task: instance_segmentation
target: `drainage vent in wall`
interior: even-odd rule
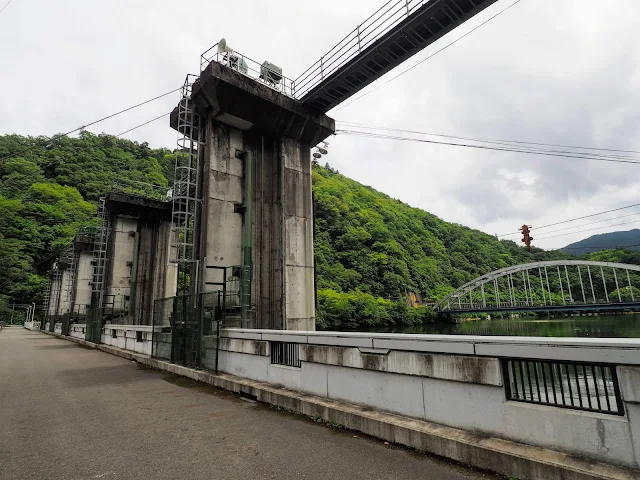
[[[271,352],[271,364],[290,366],[295,367],[301,367],[299,344],[287,342],[270,342]]]

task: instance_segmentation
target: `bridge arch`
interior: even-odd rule
[[[459,287],[436,304],[435,309],[441,313],[478,312],[528,310],[555,310],[623,308],[640,307],[640,266],[620,263],[574,260],[555,260],[522,264],[503,268],[483,275]]]

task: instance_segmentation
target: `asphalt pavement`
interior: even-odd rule
[[[0,330],[0,480],[50,479],[55,480],[78,479],[183,479],[188,480],[209,479],[300,479],[319,480],[350,479],[375,480],[404,479],[465,480],[497,478],[352,432],[315,423],[306,417],[281,411],[193,381],[143,367],[133,362],[47,335],[18,328]]]

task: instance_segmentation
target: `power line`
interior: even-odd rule
[[[634,220],[636,221],[627,222],[611,225],[607,225],[600,227],[573,232],[565,233],[538,238],[536,238],[536,241],[546,239],[569,235],[576,233],[581,233],[593,231],[617,226],[626,225],[640,222],[640,220]]]
[[[535,230],[538,231],[545,228],[575,221],[601,215],[639,206],[640,204],[633,204],[631,205],[625,206],[614,209],[583,216],[565,220],[545,225],[539,227],[535,227]],[[498,235],[498,237],[501,237],[518,234],[521,232],[514,232],[512,233]],[[621,216],[616,218],[622,218]]]
[[[585,155],[574,152],[554,152],[543,150],[538,151],[534,150],[527,150],[519,148],[499,147],[483,145],[448,142],[424,139],[387,135],[351,130],[336,130],[336,134],[340,134],[373,138],[416,142],[476,149],[485,150],[509,152],[552,157],[567,158],[630,164],[640,164],[640,160],[635,160],[620,158],[599,156],[595,154]]]
[[[170,115],[171,111],[161,115],[155,118],[138,125],[131,128],[119,134],[115,135],[115,137],[120,137],[125,134],[137,129],[148,124],[166,117],[166,116]]]
[[[640,154],[640,151],[630,150],[626,150],[607,148],[589,147],[537,142],[532,142],[513,140],[460,136],[445,134],[430,132],[425,132],[405,129],[384,127],[364,124],[360,123],[336,120],[337,123],[350,127],[363,128],[375,130],[389,131],[406,133],[456,139],[475,141],[488,143],[505,144],[509,145],[513,144],[552,147],[568,148],[572,149],[627,153],[631,153]],[[621,156],[619,158],[633,158],[635,157]]]
[[[129,111],[174,93],[182,88],[181,85],[180,87],[129,107],[114,113],[98,119],[69,131],[67,132],[55,135],[49,139],[48,144],[52,142],[68,135],[84,129],[91,126]],[[0,160],[20,155],[32,149],[34,147],[30,146],[22,150],[2,157],[0,157]]]
[[[522,1],[520,0],[516,0],[516,1],[488,19],[478,25],[458,38],[412,66],[396,75],[390,79],[372,88],[372,89],[357,97],[350,102],[343,104],[336,108],[337,111],[348,106],[365,97],[379,88],[389,83],[403,75],[430,59],[442,52],[491,21],[511,8]]]
[[[6,9],[8,5],[12,2],[12,0],[8,0],[6,4],[2,7],[2,9],[0,9],[0,13],[2,13],[2,10],[3,12],[5,8]]]
[[[582,247],[581,246],[571,247],[564,247],[556,250],[564,250],[587,249],[596,249],[600,250],[613,249],[622,249],[629,248],[640,247],[640,244],[637,244],[633,245],[618,245],[598,246],[594,246],[590,247],[586,246]]]
[[[599,223],[630,217],[640,215],[640,212],[636,212],[636,213],[610,218],[593,222],[586,223],[584,224],[567,227],[561,229],[553,230],[550,232],[545,232],[545,234],[555,233],[557,232],[564,231],[576,228],[580,228],[586,226],[593,225]]]

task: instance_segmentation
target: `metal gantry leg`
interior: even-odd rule
[[[527,283],[529,291],[529,295],[531,300],[531,305],[534,305],[533,295],[533,291],[531,287],[531,283],[530,279],[529,270],[526,270]]]
[[[592,277],[592,276],[589,265],[587,265],[588,274],[589,278],[592,295],[594,305],[596,303],[597,303]]]
[[[511,306],[515,308],[515,291],[514,293],[512,274],[509,274],[507,280],[508,280],[510,297],[511,301]]]
[[[581,291],[583,299],[583,304],[586,304],[586,299],[584,287],[583,282],[581,275],[580,267],[578,264],[577,269],[580,282]]]
[[[562,282],[560,270],[559,266],[557,266],[557,270],[558,276],[561,292],[563,305],[567,305],[566,304],[564,293],[564,290]]]
[[[547,288],[549,296],[549,304],[553,306],[553,302],[551,294],[550,286],[549,282],[548,273],[546,266],[544,268],[547,286]]]
[[[526,280],[525,272],[523,269],[522,274],[523,281],[525,296],[525,300],[527,307],[529,304],[529,293],[528,295]]]
[[[617,277],[616,269],[614,268],[613,267],[613,271],[616,288],[617,294],[618,294],[619,302],[622,303],[622,299],[620,290]]]
[[[635,301],[634,296],[633,288],[631,283],[629,271],[630,270],[626,269],[626,273],[628,282],[628,286],[632,302],[633,301]]]
[[[543,298],[543,305],[547,306],[546,305],[546,297],[544,284],[542,274],[542,270],[539,268],[538,267],[540,282],[541,282],[541,286]]]
[[[606,302],[609,303],[609,298],[606,283],[603,267],[601,265],[600,269],[602,277],[605,294],[606,298]]]
[[[571,287],[569,278],[567,265],[565,265],[565,272],[567,284],[568,291],[569,297],[569,301],[570,303],[574,303],[572,295]]]

